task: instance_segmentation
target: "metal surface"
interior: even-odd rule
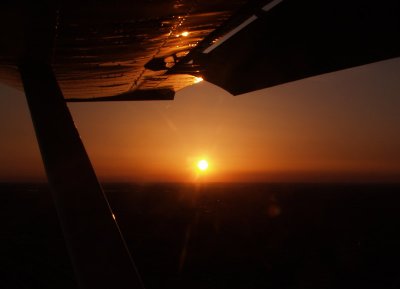
[[[53,1],[57,8],[56,18],[54,22],[44,21],[43,12],[52,1],[44,0],[37,2],[26,0],[7,1],[0,3],[0,32],[3,37],[0,40],[0,79],[15,87],[21,87],[17,75],[12,73],[25,57],[28,51],[43,51],[47,47],[37,34],[29,29],[30,23],[41,22],[46,29],[55,29],[56,33],[53,49],[47,54],[65,98],[93,98],[114,96],[137,90],[171,90],[175,91],[197,82],[198,67],[192,67],[184,73],[172,76],[165,73],[208,35],[221,25],[247,2],[258,2],[258,0],[213,0],[200,1],[178,0],[103,1],[98,2],[70,0]],[[166,69],[155,71],[144,68],[154,57],[165,61]],[[36,43],[35,48],[27,48],[26,43]]]
[[[396,0],[383,0],[378,2],[369,0],[355,0],[342,3],[335,1],[304,0],[300,1],[293,0],[275,1],[264,6],[253,11],[252,15],[248,16],[227,30],[200,44],[181,63],[190,61],[203,69],[203,78],[221,87],[235,95],[244,93],[312,76],[396,57],[400,57],[400,43],[397,38],[400,33],[400,2]],[[179,70],[179,63],[170,73]]]
[[[138,90],[128,91],[128,92],[113,96],[100,97],[90,98],[71,98],[65,100],[68,102],[95,102],[118,101],[139,101],[162,100],[174,100],[175,91],[167,89],[160,89],[158,90]]]
[[[246,2],[242,0],[222,1],[191,1],[187,0],[129,1],[121,0],[117,4],[112,1],[104,1],[99,4],[91,4],[74,1],[63,1],[60,6],[57,29],[54,64],[55,73],[66,98],[95,98],[115,95],[134,90],[169,89],[176,91],[196,82],[196,69],[191,69],[190,74],[170,75],[164,73],[183,57],[211,32],[223,23],[241,6]],[[146,69],[145,65],[156,57],[164,61],[166,68],[156,71]]]
[[[96,3],[90,1],[64,0],[57,5],[56,21],[39,21],[44,10],[40,3],[24,0],[6,1],[1,3],[0,34],[0,80],[14,86],[20,86],[15,67],[28,52],[32,54],[45,50],[44,41],[28,29],[30,23],[38,22],[47,29],[55,29],[56,37],[53,48],[48,54],[60,86],[66,99],[110,99],[115,96],[145,90],[170,90],[175,92],[184,87],[195,83],[198,75],[234,94],[239,94],[315,75],[400,56],[400,50],[396,35],[400,34],[398,13],[400,9],[398,0],[383,0],[379,2],[368,0],[355,0],[344,4],[336,1],[323,2],[316,0],[234,0],[200,1],[178,0],[103,1]],[[26,42],[35,42],[34,47],[26,48]]]
[[[134,265],[110,208],[81,141],[51,68],[47,64],[37,63],[28,63],[20,67],[21,75],[37,138],[59,218],[78,283],[82,289],[103,288],[123,288],[130,289],[143,288],[139,275]]]

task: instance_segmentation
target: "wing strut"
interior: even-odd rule
[[[128,251],[105,195],[99,183],[64,99],[53,72],[49,65],[41,63],[28,63],[20,66],[21,77],[44,164],[71,259],[80,288],[85,289],[103,288],[130,289],[143,288],[142,282]]]

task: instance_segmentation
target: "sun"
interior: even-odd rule
[[[207,170],[209,165],[208,164],[207,160],[203,159],[197,162],[197,168],[201,171],[205,171]]]

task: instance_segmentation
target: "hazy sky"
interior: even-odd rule
[[[209,160],[210,168],[201,178],[210,181],[400,181],[400,58],[295,82],[234,97],[219,88],[204,82],[178,92],[174,101],[158,102],[132,102],[68,104],[96,171],[101,180],[146,181],[194,181],[197,176],[194,162],[203,157]],[[23,93],[0,84],[0,181],[44,179],[44,171],[25,99]]]

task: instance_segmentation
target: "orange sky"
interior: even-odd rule
[[[105,181],[192,181],[196,179],[195,162],[202,157],[207,158],[211,169],[199,179],[207,181],[324,181],[400,181],[400,58],[380,63],[308,79],[235,97],[212,85],[204,82],[180,91],[173,102],[137,102],[68,104],[99,178]],[[0,181],[44,179],[44,172],[25,100],[22,93],[0,85]]]

